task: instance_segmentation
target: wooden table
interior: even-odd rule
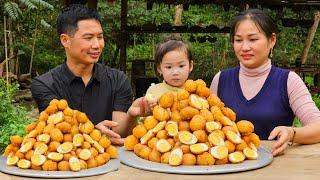
[[[205,175],[183,175],[171,174],[159,173],[141,170],[129,167],[121,164],[119,170],[114,172],[98,176],[89,177],[83,178],[75,178],[78,179],[101,180],[162,180],[199,180],[206,179],[204,180],[231,179],[284,179],[288,180],[297,179],[307,179],[305,180],[314,179],[320,179],[320,142],[319,144],[309,145],[304,145],[302,146],[296,145],[287,149],[284,155],[280,156],[274,158],[273,162],[269,165],[263,168],[255,170],[243,172],[227,174]],[[15,180],[30,179],[32,178],[21,177],[9,175],[0,172],[0,180]],[[272,142],[266,141],[261,143],[266,148],[270,149]]]

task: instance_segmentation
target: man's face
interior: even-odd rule
[[[83,64],[88,65],[96,63],[98,61],[104,47],[105,43],[104,44],[103,31],[101,25],[98,21],[91,19],[89,20],[82,20],[78,22],[78,29],[73,36],[65,34],[62,34],[60,37],[61,42],[65,48],[67,56],[67,60],[75,64]]]

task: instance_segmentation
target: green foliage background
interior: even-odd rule
[[[16,91],[19,87],[15,84],[11,85],[7,85],[5,81],[4,80],[0,78],[0,100],[1,98],[0,105],[0,152],[2,152],[5,147],[9,142],[9,139],[11,135],[18,135],[23,136],[25,133],[24,126],[29,123],[32,121],[27,117],[27,114],[25,108],[16,104],[12,103],[13,96]]]

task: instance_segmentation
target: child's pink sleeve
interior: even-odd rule
[[[312,99],[311,95],[302,79],[294,72],[291,71],[289,74],[287,84],[287,88],[289,100],[290,105],[294,113],[300,120],[303,125],[306,125],[313,122],[320,121],[320,112],[315,103]]]

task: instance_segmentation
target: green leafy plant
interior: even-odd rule
[[[22,136],[26,133],[25,132],[24,128],[26,124],[31,122],[31,119],[28,118],[26,110],[22,107],[13,103],[13,96],[17,89],[18,89],[18,85],[16,84],[10,85],[12,84],[7,84],[4,80],[0,78],[0,100],[1,98],[0,105],[0,152],[2,152],[7,145],[8,145],[10,136],[13,135],[17,135]]]

